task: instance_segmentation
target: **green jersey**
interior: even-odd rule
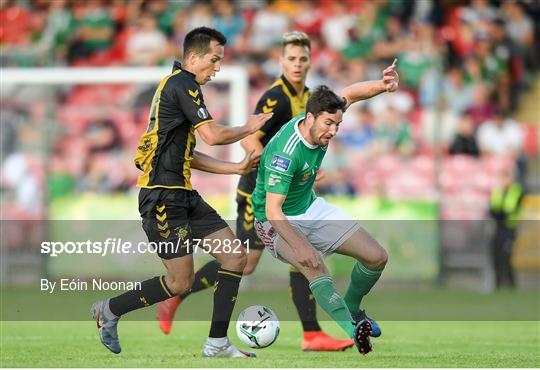
[[[300,114],[284,125],[265,147],[261,157],[255,189],[252,195],[252,204],[255,217],[260,221],[267,221],[265,212],[267,192],[287,195],[281,211],[286,215],[291,216],[304,214],[317,197],[313,189],[315,178],[326,152],[326,147],[309,144],[301,134],[297,125],[305,118],[305,114]]]

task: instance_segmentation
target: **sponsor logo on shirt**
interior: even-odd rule
[[[289,168],[291,161],[290,159],[283,157],[279,155],[273,155],[271,163],[271,167],[273,167],[281,171],[287,171]]]
[[[197,112],[198,117],[202,119],[207,119],[209,117],[208,113],[205,108],[202,107],[198,109]]]
[[[268,185],[270,186],[274,186],[279,183],[281,182],[281,177],[278,175],[274,174],[270,174],[268,181]]]

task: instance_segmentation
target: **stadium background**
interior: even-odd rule
[[[538,323],[540,255],[540,165],[538,144],[540,87],[540,3],[536,0],[516,1],[452,0],[430,1],[238,1],[90,0],[86,1],[4,0],[0,2],[0,61],[3,79],[9,68],[139,67],[141,72],[152,66],[172,67],[172,60],[180,58],[183,36],[196,25],[214,26],[228,37],[225,64],[244,67],[249,78],[248,112],[279,73],[280,37],[287,30],[301,30],[312,36],[312,65],[307,84],[310,88],[324,83],[336,90],[351,82],[379,78],[383,68],[397,56],[401,80],[399,93],[383,95],[350,109],[324,163],[328,175],[318,191],[362,221],[390,251],[390,262],[381,282],[367,300],[370,312],[384,320],[531,320]],[[80,353],[78,366],[119,366],[114,362],[103,362],[98,348],[77,352],[97,341],[85,324],[75,328],[68,323],[46,322],[66,319],[85,320],[89,303],[104,294],[90,294],[86,299],[67,294],[54,298],[35,290],[40,277],[127,279],[143,278],[163,270],[158,260],[151,256],[111,258],[70,256],[50,257],[39,255],[39,241],[91,234],[95,240],[109,231],[120,237],[141,233],[137,209],[136,170],[132,160],[139,137],[146,127],[150,101],[158,81],[153,84],[44,85],[39,82],[21,85],[1,84],[1,157],[0,168],[2,341],[4,363],[13,366],[71,366],[62,353]],[[410,331],[409,326],[389,322],[385,351],[389,358],[375,357],[370,366],[476,366],[537,366],[538,327],[513,322],[504,329],[516,342],[504,352],[486,353],[481,345],[498,336],[501,326],[481,323],[442,326],[450,355],[429,362],[422,354],[395,363],[391,355],[433,350],[440,339],[428,330],[432,323],[414,325],[425,342],[392,341]],[[517,168],[518,179],[527,190],[513,260],[517,273],[518,290],[495,292],[489,244],[493,227],[487,215],[490,193],[508,168]],[[256,273],[245,280],[243,308],[248,302],[292,308],[286,294],[287,267],[265,255]],[[233,220],[235,178],[194,172],[194,183],[199,192],[226,217]],[[211,113],[221,123],[229,123],[230,85],[212,82],[203,88]],[[179,311],[178,320],[198,319],[198,308],[208,317],[205,292]],[[479,144],[480,156],[449,153],[458,133]],[[153,322],[137,331],[126,323],[144,353],[157,336]],[[274,347],[279,355],[261,366],[274,366],[291,357],[294,340],[284,336]],[[357,366],[355,357],[329,357],[316,362],[294,363],[299,366]],[[328,262],[343,289],[351,265],[344,258],[332,257]],[[198,149],[221,158],[233,158],[233,146],[209,147],[198,139]],[[150,357],[123,361],[120,366],[167,366],[168,359]],[[504,134],[493,129],[495,114],[504,114]],[[133,319],[152,320],[152,310],[141,310]],[[195,263],[201,266],[207,256],[200,255]],[[159,343],[176,354],[170,342]],[[63,342],[60,353],[50,344]],[[66,348],[65,335],[73,340]],[[210,366],[195,361],[193,366]]]
[[[352,81],[380,78],[380,71],[397,55],[401,80],[399,93],[382,95],[350,110],[325,162],[327,175],[318,192],[334,198],[359,220],[406,220],[404,228],[416,227],[419,232],[380,236],[391,240],[391,266],[386,278],[446,281],[464,258],[471,261],[464,269],[480,272],[480,286],[490,290],[489,225],[486,221],[490,192],[499,182],[504,169],[516,166],[519,179],[530,195],[525,199],[523,219],[538,220],[539,210],[538,151],[539,43],[538,30],[539,2],[455,1],[430,2],[376,1],[313,2],[215,1],[57,1],[2,1],[0,34],[2,67],[49,67],[168,66],[181,55],[180,43],[188,30],[199,25],[214,26],[228,36],[225,64],[244,66],[249,74],[249,112],[268,85],[279,75],[280,36],[290,29],[306,31],[313,40],[312,65],[307,84],[312,87],[324,83],[337,90]],[[145,129],[154,84],[109,84],[50,87],[37,84],[2,87],[2,220],[47,219],[61,220],[108,219],[137,220],[135,178],[139,174],[131,162],[138,138]],[[236,178],[195,173],[196,188],[227,218],[234,218],[234,205],[231,196]],[[538,271],[540,267],[536,227],[524,227],[518,239],[514,262],[518,271]],[[230,95],[226,84],[211,84],[203,88],[212,114],[219,122],[227,123]],[[481,156],[449,153],[457,134],[470,135],[479,145]],[[218,157],[231,157],[231,147],[208,147],[199,139],[198,148]],[[504,129],[492,136],[495,111],[504,114]],[[12,254],[29,243],[24,238],[7,247]],[[434,226],[423,230],[421,220],[433,220]],[[16,283],[18,279],[3,275],[3,281]]]

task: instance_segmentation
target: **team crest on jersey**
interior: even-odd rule
[[[205,108],[202,107],[198,109],[197,114],[199,118],[203,119],[207,119],[209,117],[208,113]]]
[[[301,181],[304,182],[308,180],[311,176],[314,171],[312,170],[311,170],[307,172],[302,175],[302,177]]]
[[[290,166],[291,160],[285,157],[283,157],[279,155],[273,155],[271,163],[271,167],[273,167],[277,169],[282,171],[286,171],[288,170]]]
[[[150,138],[148,137],[146,137],[143,142],[141,146],[140,144],[137,149],[144,153],[145,153],[152,149],[152,142]]]

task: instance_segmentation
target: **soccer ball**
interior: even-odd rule
[[[239,316],[236,325],[236,329],[238,337],[243,343],[252,348],[264,348],[269,346],[275,342],[279,334],[280,328],[280,324],[276,315],[270,308],[264,306],[256,305],[247,308],[242,311]]]

